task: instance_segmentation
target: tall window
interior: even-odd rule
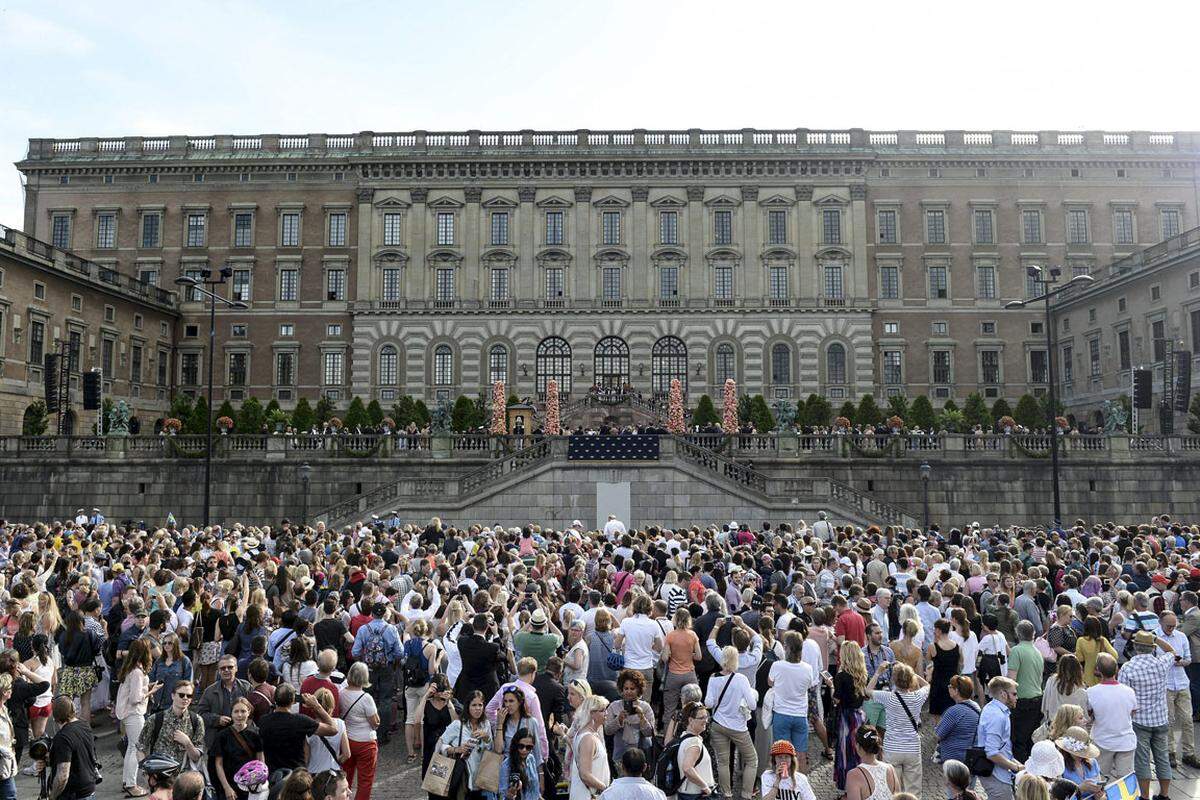
[[[281,217],[281,223],[280,246],[287,247],[297,247],[300,243],[300,213],[284,213]]]
[[[846,352],[844,346],[840,343],[835,342],[830,345],[826,352],[826,374],[827,382],[831,384],[846,384]]]
[[[185,302],[200,302],[201,296],[194,286],[187,286],[185,289]],[[184,270],[184,276],[198,280],[202,280],[202,272],[200,269],[190,268]]]
[[[299,271],[296,269],[282,269],[279,273],[279,300],[286,302],[294,302],[298,300],[298,287]]]
[[[993,350],[985,350],[980,352],[981,376],[983,384],[1000,384],[1000,364],[999,351]]]
[[[55,247],[61,249],[70,249],[71,218],[68,215],[62,214],[52,216],[52,225],[51,244]]]
[[[43,364],[44,358],[45,334],[45,326],[44,322],[33,320],[30,325],[29,358],[29,362],[38,365]]]
[[[1117,333],[1120,370],[1126,371],[1131,369],[1131,359],[1130,336],[1128,330],[1122,330]],[[1193,312],[1193,339],[1197,329],[1195,326],[1196,321],[1195,314],[1198,312]]]
[[[602,277],[602,292],[603,300],[608,301],[617,301],[621,300],[621,268],[616,266],[607,266],[603,268]]]
[[[936,384],[948,384],[952,382],[951,363],[951,352],[943,350],[932,351],[932,382]]]
[[[601,338],[594,350],[594,371],[596,383],[601,386],[614,387],[618,388],[628,383],[630,371],[629,360],[629,349],[627,344],[623,339],[613,336]]]
[[[976,244],[994,244],[993,215],[991,210],[978,209],[974,211],[975,233]]]
[[[732,228],[732,211],[728,210],[719,210],[714,212],[714,243],[718,245],[729,245],[733,243]]]
[[[733,345],[727,342],[723,342],[717,346],[715,353],[715,376],[717,384],[722,385],[729,379],[737,380],[736,367],[736,355]]]
[[[152,268],[143,268],[145,267],[139,269],[138,278],[141,282],[154,286],[158,286],[159,274],[159,270]]]
[[[187,215],[186,222],[186,247],[204,247],[206,243],[206,215],[202,213],[192,213]]]
[[[228,385],[240,387],[246,385],[247,377],[247,354],[243,352],[234,352],[229,354],[228,371]]]
[[[168,381],[169,355],[167,351],[159,349],[156,364],[157,373],[156,378],[156,385],[162,387],[166,385]]]
[[[488,354],[488,382],[493,385],[498,382],[504,382],[507,386],[508,380],[508,352],[505,346],[497,344],[491,347]]]
[[[948,271],[946,266],[942,265],[931,265],[929,268],[929,297],[932,299],[944,299],[948,298]]]
[[[771,383],[775,385],[786,385],[791,383],[791,349],[786,344],[776,343],[771,350]]]
[[[664,245],[679,245],[678,232],[678,213],[675,211],[662,211],[660,214],[660,243]]]
[[[491,244],[494,246],[503,246],[509,244],[509,216],[508,212],[493,212],[491,215]]]
[[[1089,349],[1090,375],[1093,379],[1101,377],[1101,358],[1100,341],[1097,337],[1089,340],[1088,345]],[[1064,371],[1065,369],[1065,359],[1064,361]]]
[[[657,340],[652,349],[652,390],[655,395],[665,395],[669,393],[672,379],[678,379],[685,396],[687,391],[687,350],[683,341],[673,336],[667,336]]]
[[[990,264],[981,264],[976,267],[977,277],[976,287],[977,289],[977,297],[981,299],[996,299],[996,280],[995,267]]]
[[[1047,355],[1045,350],[1033,350],[1029,352],[1030,374],[1030,382],[1035,383],[1048,383],[1048,368]]]
[[[96,249],[110,249],[115,247],[116,225],[116,215],[112,213],[102,213],[97,216],[96,221]]]
[[[386,246],[397,246],[401,245],[401,227],[402,213],[389,212],[384,214],[383,219],[383,244]]]
[[[769,270],[769,297],[773,300],[785,300],[789,297],[788,276],[788,267],[785,265],[772,265]]]
[[[548,380],[553,379],[557,382],[560,396],[570,395],[572,378],[571,365],[571,348],[565,340],[559,337],[549,337],[539,342],[535,355],[535,375],[536,391],[540,399],[544,398]]]
[[[1022,211],[1022,220],[1023,242],[1026,244],[1043,244],[1042,231],[1041,211],[1030,209]]]
[[[252,246],[252,231],[253,215],[249,213],[237,213],[234,217],[234,246],[240,248]]]
[[[733,283],[733,267],[729,265],[717,265],[714,269],[714,295],[717,300],[732,300],[734,296]]]
[[[1165,361],[1165,324],[1163,320],[1152,321],[1151,329],[1153,352],[1153,359],[1156,364]]]
[[[546,299],[551,300],[559,300],[563,298],[565,287],[565,269],[561,267],[548,267],[545,272],[546,286]]]
[[[502,267],[492,268],[490,277],[491,299],[493,301],[503,302],[509,300],[509,269]]]
[[[899,385],[903,383],[902,368],[902,355],[900,351],[893,350],[883,351],[883,382],[887,385]]]
[[[382,278],[382,300],[388,302],[398,302],[401,298],[401,269],[392,267],[383,269]]]
[[[564,244],[564,213],[561,211],[547,211],[545,217],[545,243],[548,245],[560,245]]]
[[[842,265],[838,263],[828,263],[824,265],[824,297],[830,299],[842,299],[844,295],[843,292],[843,278]]]
[[[787,212],[784,210],[770,210],[768,213],[768,244],[777,245],[782,245],[787,243]]]
[[[379,350],[378,381],[380,386],[387,387],[394,387],[398,382],[398,356],[397,349],[392,344],[386,344]]]
[[[877,215],[879,240],[880,244],[896,244],[898,240],[897,223],[897,212],[894,210],[880,210]]]
[[[659,269],[660,285],[660,299],[671,300],[678,298],[678,267],[673,265],[664,265]]]
[[[1067,384],[1073,383],[1073,348],[1069,346],[1062,347],[1062,356],[1060,361],[1062,374],[1062,381]]]
[[[180,381],[182,385],[189,386],[196,386],[199,382],[199,353],[182,353],[180,362],[181,368]]]
[[[899,299],[899,267],[894,265],[885,265],[880,267],[880,295],[881,299]]]
[[[1200,353],[1200,309],[1190,311],[1191,334],[1192,348],[1193,354]]]
[[[333,247],[342,247],[346,246],[347,238],[347,214],[344,212],[335,212],[329,214],[328,221],[328,246]]]
[[[606,245],[619,245],[621,242],[621,212],[617,211],[605,211],[602,215],[602,243]]]
[[[1089,241],[1087,210],[1083,209],[1072,209],[1067,212],[1067,244],[1087,244]]]
[[[328,269],[326,272],[326,299],[329,301],[340,301],[345,300],[345,294],[346,274],[344,269]]]
[[[233,300],[248,303],[251,298],[251,271],[248,269],[235,269],[233,273],[231,292]]]
[[[455,244],[455,218],[453,212],[439,212],[436,216],[436,243],[440,246],[451,246]]]
[[[1129,209],[1116,209],[1113,214],[1113,228],[1114,244],[1125,245],[1130,245],[1134,244],[1134,218],[1133,211]]]
[[[821,241],[825,244],[842,244],[842,213],[841,209],[835,208],[828,208],[821,212]]]
[[[158,248],[161,244],[161,223],[162,217],[160,213],[155,212],[153,213],[145,213],[142,217],[142,242],[141,246],[144,248]]]
[[[281,386],[293,386],[295,379],[295,354],[292,352],[276,352],[275,364],[276,368],[275,373],[276,385]]]
[[[435,301],[443,303],[451,303],[455,298],[455,272],[453,268],[438,268],[436,271],[436,290]]]
[[[78,330],[70,330],[68,337],[68,370],[73,373],[80,372],[82,343],[82,333]]]
[[[344,366],[344,353],[338,351],[336,352],[327,352],[323,354],[323,386],[341,386],[343,382]]]
[[[1035,270],[1030,270],[1026,269],[1026,297],[1034,297],[1039,295],[1047,288],[1042,280],[1042,273]]]
[[[926,222],[927,244],[946,244],[945,212],[942,210],[926,210]]]
[[[143,346],[135,344],[131,345],[130,370],[130,379],[131,383],[138,384],[142,381],[143,353]]]
[[[1179,235],[1180,231],[1180,215],[1178,209],[1163,209],[1160,213],[1160,221],[1161,235],[1162,239],[1167,239]]]

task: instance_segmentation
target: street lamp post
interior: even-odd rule
[[[248,309],[247,304],[239,301],[231,301],[204,287],[209,286],[214,287],[222,285],[232,276],[233,269],[227,265],[220,268],[218,280],[210,280],[211,273],[208,269],[200,270],[200,277],[182,276],[174,280],[177,285],[189,287],[193,291],[209,298],[210,318],[207,381],[207,399],[206,442],[204,475],[203,523],[206,528],[210,524],[211,490],[211,458],[213,447],[213,401],[215,346],[215,311],[218,301],[231,309]]]
[[[923,489],[924,533],[928,534],[930,527],[929,494],[929,484],[932,469],[928,462],[922,462],[919,468]]]
[[[1077,275],[1057,289],[1049,289],[1061,274],[1061,268],[1053,267],[1048,269],[1032,264],[1028,269],[1029,276],[1040,275],[1043,286],[1047,287],[1041,296],[1023,300],[1013,300],[1005,305],[1005,309],[1019,309],[1040,301],[1044,302],[1045,315],[1046,357],[1048,400],[1047,418],[1050,438],[1053,504],[1053,519],[1056,528],[1062,524],[1058,448],[1056,377],[1054,362],[1054,328],[1051,315],[1051,299],[1075,286],[1093,282],[1095,278],[1086,274]]]
[[[308,463],[304,463],[297,469],[302,485],[303,498],[302,501],[302,507],[301,530],[307,525],[307,517],[309,505],[309,490],[312,468]]]

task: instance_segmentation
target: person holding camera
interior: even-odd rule
[[[649,703],[641,699],[645,691],[646,678],[640,670],[626,668],[619,673],[617,684],[622,700],[611,704],[606,709],[604,733],[613,737],[613,761],[618,760],[627,748],[638,747],[644,751],[648,750],[655,731],[655,715]]]

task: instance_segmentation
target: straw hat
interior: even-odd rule
[[[1059,749],[1077,758],[1096,759],[1101,751],[1091,740],[1087,731],[1081,727],[1073,726],[1065,731],[1063,735],[1053,742]]]

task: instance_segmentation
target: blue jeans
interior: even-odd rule
[[[0,800],[17,800],[15,777],[11,777],[7,779],[0,780]]]
[[[807,717],[789,715],[775,712],[772,721],[772,734],[774,740],[786,740],[790,741],[798,753],[806,753],[808,749],[809,725]]]

